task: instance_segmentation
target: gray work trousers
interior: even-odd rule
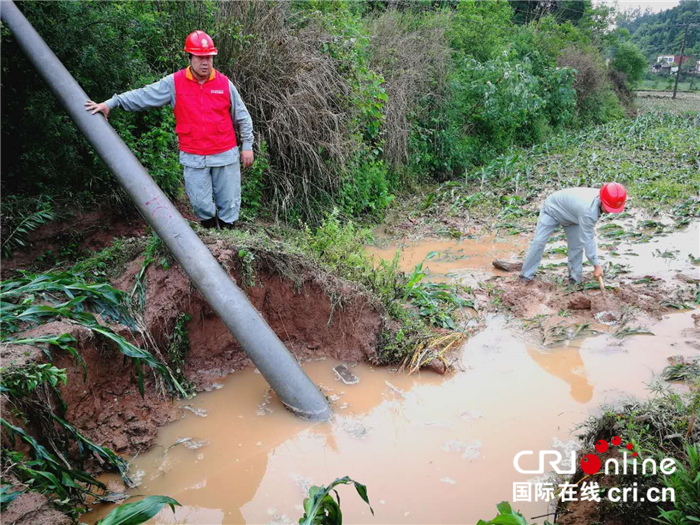
[[[523,265],[521,273],[521,277],[527,280],[533,279],[536,271],[541,261],[547,241],[555,230],[561,224],[553,217],[548,213],[544,204],[539,216],[534,238],[532,242]],[[584,245],[581,238],[581,229],[579,225],[568,225],[563,227],[566,235],[568,247],[568,263],[569,275],[571,279],[578,283],[582,281],[583,265],[583,259]]]
[[[185,189],[198,220],[206,220],[215,217],[218,209],[219,219],[227,223],[231,224],[238,220],[239,216],[241,201],[240,162],[236,162],[224,166],[197,168],[184,166]]]

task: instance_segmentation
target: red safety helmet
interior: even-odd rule
[[[213,41],[209,35],[202,31],[197,30],[189,34],[185,43],[185,52],[197,56],[213,56],[218,54],[216,47],[214,45]]]
[[[627,196],[626,189],[621,184],[613,182],[604,184],[600,190],[600,197],[603,209],[609,213],[621,213],[624,209]]]

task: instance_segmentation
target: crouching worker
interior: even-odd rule
[[[595,225],[602,212],[611,213],[619,213],[623,211],[626,200],[626,189],[619,183],[606,183],[600,190],[592,188],[571,188],[558,191],[549,196],[542,206],[536,229],[535,236],[521,270],[520,280],[531,281],[541,261],[547,241],[558,226],[563,226],[566,235],[568,247],[568,268],[571,282],[578,283],[582,282],[583,264],[583,252],[594,267],[593,277],[604,276],[596,254]]]
[[[251,118],[238,92],[231,81],[213,67],[213,57],[218,53],[211,38],[202,31],[194,31],[186,38],[184,51],[189,55],[190,66],[147,86],[118,95],[102,103],[86,102],[86,109],[94,114],[101,111],[108,118],[110,110],[118,106],[128,111],[139,111],[169,104],[173,107],[176,122],[175,131],[179,139],[180,164],[184,166],[185,189],[197,217],[205,228],[217,227],[217,219],[222,228],[232,229],[239,218],[241,198],[240,160],[245,170],[253,163],[253,126]],[[239,162],[239,143],[241,150]]]

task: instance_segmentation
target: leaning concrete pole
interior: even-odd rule
[[[322,420],[330,417],[331,410],[324,396],[308,377],[288,350],[194,232],[125,144],[101,114],[92,115],[85,110],[84,103],[88,98],[82,89],[11,0],[3,0],[0,4],[1,16],[32,63],[78,127],[132,199],[141,214],[167,246],[173,255],[283,402],[292,412],[306,419]]]

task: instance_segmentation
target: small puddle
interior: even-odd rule
[[[425,262],[423,268],[430,276],[431,280],[438,281],[456,280],[461,282],[468,278],[495,275],[507,275],[507,273],[493,267],[492,263],[494,259],[507,258],[513,255],[517,256],[527,248],[527,239],[517,236],[502,238],[491,235],[475,239],[426,239],[418,241],[395,242],[387,246],[367,248],[368,254],[372,256],[377,264],[382,260],[392,261],[396,252],[400,250],[399,269],[409,274],[413,272],[416,265],[424,261],[429,253],[438,252],[435,257]]]
[[[182,419],[159,430],[159,445],[132,460],[131,474],[143,481],[130,495],[170,495],[183,505],[174,516],[168,508],[148,523],[227,524],[295,524],[303,514],[302,503],[310,485],[323,485],[345,474],[367,485],[375,517],[350,487],[341,487],[342,509],[347,523],[378,524],[418,523],[471,524],[494,517],[497,502],[513,499],[513,483],[530,479],[514,470],[513,458],[519,451],[573,447],[573,430],[603,404],[620,404],[632,396],[647,397],[649,383],[658,378],[670,355],[700,356],[692,335],[692,311],[669,315],[651,328],[655,335],[617,339],[608,334],[578,339],[554,348],[533,346],[515,324],[500,316],[489,318],[484,329],[463,344],[460,371],[444,377],[428,372],[412,376],[364,364],[347,364],[360,381],[352,386],[340,382],[331,368],[340,363],[330,359],[304,363],[303,368],[333,402],[335,415],[330,422],[307,422],[296,418],[286,411],[258,372],[248,369],[221,379],[222,388],[180,402]],[[400,267],[409,272],[432,250],[442,254],[427,263],[433,277],[458,279],[477,270],[491,275],[499,272],[491,267],[492,258],[508,258],[526,248],[527,239],[515,238],[500,242],[490,238],[477,241],[427,241],[405,244]],[[630,245],[642,255],[628,258],[656,266],[649,253],[671,241],[683,251],[698,249],[697,224],[647,245]],[[527,518],[548,513],[546,503],[516,503]],[[681,266],[664,259],[664,267],[653,266],[653,272],[689,271],[687,259]],[[80,519],[92,525],[113,508],[105,504]],[[392,259],[397,245],[369,251],[382,259]],[[118,476],[106,475],[104,481],[116,480]],[[682,391],[682,384],[670,387]]]

